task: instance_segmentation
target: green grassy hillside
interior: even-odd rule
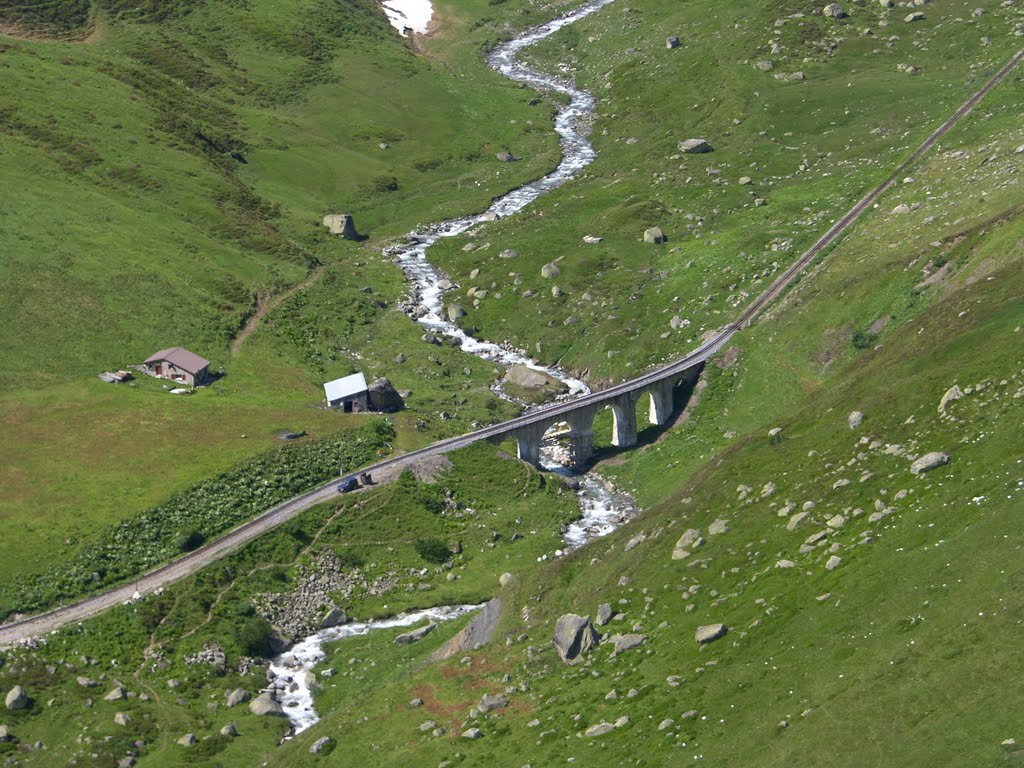
[[[379,244],[420,222],[483,207],[491,197],[549,168],[558,156],[551,132],[528,129],[527,118],[545,124],[551,112],[486,68],[477,52],[492,32],[483,25],[467,40],[466,29],[487,5],[466,3],[446,13],[436,52],[421,54],[391,29],[374,2],[295,1],[244,3],[126,2],[11,4],[0,6],[1,31],[21,33],[0,38],[0,64],[8,87],[0,111],[0,144],[4,173],[0,220],[0,322],[5,330],[0,339],[0,484],[0,579],[58,558],[112,522],[165,500],[169,495],[269,448],[279,430],[306,431],[316,439],[348,429],[359,422],[319,410],[321,382],[359,369],[413,391],[410,421],[436,422],[442,408],[455,415],[452,431],[509,410],[487,391],[491,367],[464,361],[451,350],[425,351],[417,327],[396,309],[406,289],[398,271],[379,254]],[[125,367],[171,345],[185,345],[228,373],[219,383],[186,400],[170,399],[152,382],[115,390],[94,378],[100,371]],[[330,239],[319,220],[329,212],[350,212],[367,244]],[[250,316],[275,308],[236,352],[231,347]],[[522,163],[499,163],[493,152],[515,146]],[[401,447],[424,439],[399,422]],[[286,289],[305,285],[285,302],[276,306]],[[393,362],[400,350],[409,360],[403,369]],[[474,392],[462,395],[461,381],[474,382]]]
[[[990,95],[705,371],[683,417],[667,429],[646,428],[633,452],[610,447],[610,414],[598,416],[598,470],[632,492],[646,510],[620,531],[564,558],[551,558],[576,504],[563,484],[484,444],[453,455],[430,473],[321,506],[177,586],[0,657],[1,690],[23,684],[31,706],[3,716],[12,736],[0,749],[23,765],[113,765],[130,756],[141,766],[482,765],[1017,765],[1022,759],[1021,703],[1012,672],[1019,663],[1024,397],[1024,231],[1019,182],[1024,163],[1019,72]],[[521,277],[538,297],[483,301],[469,317],[492,338],[507,337],[608,379],[625,376],[728,320],[772,275],[910,150],[1018,47],[1019,7],[940,0],[923,5],[924,21],[903,22],[910,9],[852,5],[848,20],[825,20],[811,4],[730,6],[695,1],[683,6],[613,5],[534,53],[546,67],[563,60],[605,100],[594,134],[603,155],[585,176],[515,218],[485,226],[478,237],[490,247],[463,252],[464,239],[440,250],[455,275],[481,268],[480,284]],[[9,390],[4,484],[20,490],[7,530],[34,523],[23,550],[77,530],[64,521],[79,491],[104,500],[114,468],[139,484],[138,496],[96,509],[90,525],[157,503],[202,472],[252,455],[277,425],[310,427],[317,437],[362,423],[309,410],[319,378],[358,365],[415,390],[395,444],[402,448],[503,412],[480,386],[493,372],[450,348],[417,344],[415,327],[393,310],[402,279],[367,247],[323,241],[316,228],[318,195],[295,181],[315,178],[328,124],[312,97],[263,105],[239,92],[231,109],[260,136],[287,131],[305,158],[292,167],[282,146],[247,138],[245,164],[196,156],[205,178],[239,184],[273,204],[261,233],[297,245],[309,262],[255,249],[245,263],[290,272],[269,295],[323,267],[316,282],[284,301],[233,358],[221,384],[189,399],[169,399],[153,381],[122,390],[85,381]],[[427,658],[465,623],[442,624],[417,645],[397,646],[390,631],[332,644],[317,674],[319,724],[281,745],[286,723],[225,704],[226,690],[263,687],[268,605],[307,586],[318,569],[330,595],[309,611],[311,622],[333,601],[360,619],[426,606],[503,599],[495,641],[434,664]],[[508,5],[443,9],[451,24],[414,62],[469,77],[486,40],[553,10]],[[442,180],[419,200],[394,165],[400,189],[348,202],[376,243],[414,220],[385,218],[473,204],[477,195]],[[616,611],[600,645],[572,668],[560,662],[550,639],[560,614],[595,615],[603,602]],[[92,6],[77,30],[148,36],[223,10],[203,5],[152,26]],[[144,401],[149,424],[167,431],[187,424],[210,439],[177,455],[140,438],[133,419]],[[501,84],[489,91],[485,74],[478,96],[502,93],[510,120],[533,114],[522,91]],[[711,155],[673,158],[675,142],[699,133],[717,147]],[[538,277],[541,265],[559,257],[566,296],[559,300]],[[186,660],[213,642],[227,654],[224,670]],[[31,478],[54,472],[54,444],[69,467],[53,486],[37,492]],[[929,452],[948,453],[948,464],[914,475],[911,462]],[[460,172],[499,188],[484,155]],[[702,647],[693,636],[698,627],[722,622],[726,636]],[[483,694],[506,694],[509,706],[481,715],[477,706]],[[670,235],[661,247],[635,242],[654,223]],[[640,646],[615,655],[614,634],[643,634]],[[14,41],[13,48],[45,57],[55,44]],[[35,513],[36,493],[50,494],[52,524]],[[698,530],[702,542],[672,557],[686,530]],[[123,438],[97,450],[97,424]],[[553,143],[531,131],[539,163]],[[309,94],[339,94],[340,83],[312,85]],[[129,692],[121,702],[101,699],[120,682]],[[584,734],[600,723],[619,724],[602,737]],[[166,459],[167,472],[147,469],[149,455]],[[435,413],[442,401],[457,417],[443,424]],[[669,33],[683,37],[681,49],[662,48]],[[317,757],[308,750],[323,736],[332,739]],[[511,246],[520,261],[490,259]],[[583,234],[604,235],[600,245],[580,244]],[[692,322],[671,330],[673,314]],[[234,721],[236,739],[218,732]],[[774,79],[801,70],[805,80]]]

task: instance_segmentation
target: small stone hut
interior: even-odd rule
[[[159,351],[145,360],[143,365],[146,373],[157,378],[162,378],[185,384],[189,386],[201,386],[209,381],[209,361],[182,347],[174,347]]]
[[[357,373],[328,382],[323,385],[326,398],[329,407],[336,408],[348,413],[353,412],[363,412],[368,410],[368,387],[363,373]]]

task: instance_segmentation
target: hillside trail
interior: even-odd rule
[[[322,264],[312,271],[305,280],[291,287],[269,300],[265,293],[258,292],[256,298],[256,310],[246,321],[241,330],[232,342],[230,348],[230,352],[233,357],[245,342],[257,329],[264,318],[298,292],[307,289],[323,276],[325,268]]]

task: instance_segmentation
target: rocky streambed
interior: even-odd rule
[[[567,96],[569,101],[559,107],[554,126],[561,140],[563,158],[554,172],[501,196],[485,212],[435,224],[410,233],[405,243],[389,246],[384,252],[401,267],[411,285],[405,309],[428,335],[447,337],[465,352],[503,366],[523,365],[565,383],[570,397],[590,393],[587,383],[558,368],[542,366],[523,351],[473,337],[445,315],[443,295],[459,286],[427,259],[428,248],[442,238],[456,236],[477,225],[515,214],[545,193],[573,178],[597,156],[587,136],[594,116],[594,97],[554,76],[537,72],[515,60],[518,52],[608,5],[612,0],[596,0],[560,18],[530,30],[493,50],[487,63],[507,77],[535,89]],[[482,607],[465,605],[431,608],[380,621],[351,623],[320,630],[305,638],[275,660],[269,669],[269,690],[293,725],[295,734],[307,729],[319,720],[313,702],[314,668],[324,657],[323,644],[377,630],[434,623],[461,617]],[[558,557],[616,529],[637,511],[633,500],[594,474],[574,475],[568,468],[556,438],[547,439],[542,449],[542,468],[568,477],[577,490],[582,516],[562,531],[563,547],[549,556]]]

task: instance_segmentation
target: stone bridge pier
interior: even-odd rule
[[[542,421],[516,428],[512,432],[517,442],[519,459],[535,465],[539,465],[541,441],[548,429],[558,423],[565,422],[569,428],[569,462],[573,469],[583,468],[591,458],[594,450],[593,420],[597,412],[607,407],[613,410],[612,444],[621,448],[630,448],[638,443],[637,406],[644,395],[649,395],[648,421],[655,426],[665,425],[674,414],[676,386],[693,386],[704,364],[699,364],[679,374],[673,374],[665,379],[607,399],[582,403],[574,408],[570,405],[556,414]]]

